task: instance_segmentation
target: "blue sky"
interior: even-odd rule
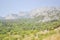
[[[55,6],[60,7],[60,0],[0,0],[0,16],[3,16],[7,14],[15,13],[19,13],[21,11],[29,11],[36,8],[45,7],[50,6],[48,7]]]

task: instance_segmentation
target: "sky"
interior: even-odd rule
[[[43,7],[53,7],[51,6],[55,7],[58,6],[56,7],[60,7],[60,0],[0,0],[0,16],[4,16],[8,14],[15,13],[19,13],[21,11],[31,11],[33,9]]]

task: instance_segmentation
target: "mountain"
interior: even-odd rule
[[[27,12],[19,12],[21,13],[13,14],[15,13],[5,16],[5,19],[18,19],[23,18],[27,18],[28,14]]]
[[[46,22],[50,21],[59,20],[60,18],[60,7],[45,7],[43,8],[38,8],[34,9],[29,12],[21,12],[14,14],[15,13],[11,14],[10,14],[4,17],[0,17],[0,19],[4,19],[8,20],[13,19],[15,20],[16,19],[29,18],[28,20],[31,19],[32,19],[37,22]],[[33,20],[31,20],[31,21],[32,21]]]
[[[0,16],[0,20],[4,19],[4,17]]]
[[[30,14],[31,18],[32,18],[38,21],[38,22],[42,22],[40,21],[44,22],[48,21],[59,20],[60,18],[60,8],[58,7],[46,7],[42,8],[38,8],[31,11]]]

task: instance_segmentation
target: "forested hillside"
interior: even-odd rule
[[[6,19],[6,17],[4,17],[0,18],[0,40],[50,40],[51,37],[51,40],[60,40],[60,8],[43,8],[41,9],[35,9],[30,12],[29,16],[28,18],[28,14],[25,18],[23,17],[21,17],[16,14],[16,15],[14,13],[14,17],[12,14],[13,18],[12,20],[10,17],[7,17],[11,19]],[[16,17],[16,20],[15,18]],[[27,17],[27,18],[26,19],[26,17]],[[3,18],[3,19],[2,20],[2,18]],[[55,36],[57,37],[54,37]],[[53,38],[52,39],[52,37],[53,37]],[[57,39],[54,39],[55,38]]]

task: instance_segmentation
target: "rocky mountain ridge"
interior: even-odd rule
[[[26,18],[30,18],[35,20],[35,19],[39,22],[41,22],[42,20],[42,22],[54,20],[59,20],[60,18],[60,8],[58,7],[43,7],[45,8],[40,8],[34,9],[29,12],[21,12],[17,14],[11,14],[4,17],[2,18],[5,19],[13,19]],[[0,17],[0,19],[1,19],[1,18]]]

